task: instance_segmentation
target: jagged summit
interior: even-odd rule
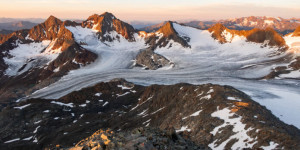
[[[212,37],[219,41],[221,43],[225,43],[230,41],[226,41],[229,40],[225,38],[223,34],[223,33],[225,30],[232,34],[233,34],[232,30],[230,30],[222,24],[220,23],[218,23],[212,26],[212,27],[207,30],[212,33]]]
[[[215,31],[222,31],[226,29],[228,29],[228,28],[224,26],[224,25],[220,23],[216,23],[216,24],[212,26],[212,27],[208,29],[210,32]]]
[[[168,37],[174,34],[178,34],[177,33],[174,28],[173,26],[173,22],[172,21],[168,21],[156,32],[163,33],[164,36]]]
[[[48,26],[58,25],[62,24],[62,21],[54,16],[52,15],[47,18],[49,19],[45,19],[47,20],[43,23]]]
[[[88,18],[87,20],[82,23],[82,27],[92,28],[94,30],[98,32],[100,40],[105,41],[112,41],[116,38],[113,37],[107,36],[104,35],[107,33],[111,33],[109,32],[115,31],[119,34],[120,34],[125,38],[130,41],[134,41],[135,40],[133,36],[135,30],[131,25],[120,20],[115,17],[112,13],[106,12],[100,15],[95,14],[89,17]]]
[[[59,19],[51,15],[46,21],[40,24],[39,24],[31,29],[30,29],[29,33],[30,37],[31,38],[36,41],[51,40],[55,39],[56,38],[61,25],[62,25],[63,22]]]
[[[146,43],[152,43],[152,48],[160,47],[164,47],[168,45],[170,46],[168,47],[172,47],[172,44],[170,44],[171,39],[172,40],[180,44],[184,47],[190,47],[189,43],[188,45],[189,38],[187,37],[184,38],[180,36],[179,35],[176,30],[175,30],[173,26],[174,22],[170,21],[168,21],[161,27],[155,32],[162,35],[162,36],[156,43],[155,38],[153,39],[150,38]],[[153,44],[154,43],[156,44]]]
[[[114,19],[116,18],[112,13],[108,12],[105,12],[99,16],[102,16]]]

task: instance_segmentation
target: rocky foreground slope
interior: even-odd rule
[[[113,147],[147,147],[155,147],[162,150],[161,144],[171,148],[178,145],[183,150],[188,146],[193,146],[192,148],[232,149],[243,148],[258,149],[256,148],[300,149],[300,131],[296,127],[283,123],[268,110],[254,101],[247,95],[229,86],[222,86],[210,84],[200,85],[181,84],[171,85],[160,85],[142,86],[133,84],[121,79],[116,79],[109,82],[96,84],[95,86],[86,88],[79,91],[75,91],[58,99],[29,99],[18,103],[12,104],[1,110],[0,115],[0,147],[6,149],[36,149],[60,147],[65,148],[77,147],[79,149],[90,147],[105,147],[109,149]]]

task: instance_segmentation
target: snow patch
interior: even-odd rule
[[[183,117],[182,120],[184,120],[188,118],[188,117],[192,117],[197,116],[203,111],[201,110],[198,111],[186,117]]]
[[[97,93],[94,95],[100,97],[102,94],[103,93]]]
[[[134,87],[128,87],[121,85],[116,85],[121,88],[123,89],[121,90],[131,89]]]
[[[192,130],[187,128],[189,127],[187,126],[183,126],[179,129],[175,131],[177,132],[181,132],[186,131],[190,132]]]
[[[269,146],[262,146],[260,147],[264,150],[274,150],[279,144],[276,143],[272,141],[269,143]]]
[[[53,59],[49,58],[47,54],[42,53],[42,50],[46,48],[49,45],[50,41],[45,41],[37,43],[33,42],[34,43],[25,44],[21,44],[18,40],[16,43],[17,47],[9,51],[9,54],[13,57],[3,57],[4,61],[9,67],[6,69],[5,74],[9,76],[13,76],[18,75],[27,71],[31,68],[37,66],[45,65],[45,64]],[[21,71],[20,69],[23,67],[24,67]],[[39,61],[34,61],[36,60],[41,60]],[[26,65],[24,68],[25,63]]]
[[[61,102],[53,101],[51,101],[52,104],[56,104],[62,106],[72,107],[70,108],[74,107],[73,104],[74,103],[70,103],[66,104]]]
[[[105,102],[102,106],[104,107],[105,106],[110,102]]]
[[[120,97],[130,94],[130,92],[126,92],[122,94],[116,94],[118,98],[119,97]]]
[[[241,99],[234,97],[227,97],[228,100],[239,101],[241,101]]]
[[[214,131],[209,132],[215,136],[218,133],[222,131],[221,128],[231,125],[233,126],[232,132],[234,133],[236,133],[222,143],[218,145],[216,144],[217,140],[216,140],[209,144],[209,147],[213,149],[225,149],[226,144],[232,139],[234,139],[239,140],[233,144],[231,148],[233,149],[248,148],[253,148],[251,147],[255,144],[254,139],[247,135],[247,132],[254,129],[250,127],[251,128],[245,129],[246,125],[241,122],[242,117],[240,117],[232,118],[234,114],[235,113],[232,113],[230,109],[226,108],[225,108],[221,110],[218,110],[210,115],[213,117],[217,117],[223,120],[224,120],[224,124],[221,125],[217,127],[212,130]],[[250,143],[251,141],[252,143],[252,144]],[[244,142],[247,141],[249,142]]]
[[[300,70],[296,70],[294,71],[289,72],[291,73],[286,74],[282,74],[278,77],[283,78],[297,78],[295,79],[300,78]]]
[[[28,104],[21,106],[17,107],[13,107],[16,109],[20,109],[21,110],[31,105],[32,104]]]
[[[3,142],[5,143],[11,143],[17,141],[21,140],[19,139],[21,138],[17,138],[15,139],[10,140],[8,141]]]

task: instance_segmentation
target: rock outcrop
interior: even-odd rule
[[[165,57],[154,52],[152,49],[148,48],[149,49],[143,50],[137,55],[135,62],[136,67],[137,66],[144,67],[144,69],[156,70],[156,69],[169,65],[175,65],[172,63],[166,58]]]
[[[134,129],[130,131],[126,131],[116,132],[109,130],[100,130],[96,131],[93,135],[79,142],[75,146],[69,149],[105,149],[109,150],[120,149],[173,149],[182,150],[186,149],[193,150],[210,149],[204,146],[199,146],[192,142],[188,140],[183,138],[172,129],[166,130],[162,130],[154,128],[144,127],[139,127],[141,128]],[[67,149],[69,148],[64,148],[58,145],[58,146],[54,148],[63,149]]]

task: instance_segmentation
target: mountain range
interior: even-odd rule
[[[161,24],[149,27],[145,31],[137,29],[108,12],[100,15],[96,14],[90,16],[82,22],[69,20],[63,21],[53,16],[29,29],[22,29],[6,35],[0,35],[0,117],[1,121],[0,126],[0,147],[7,149],[86,149],[90,148],[125,149],[165,149],[164,147],[171,149],[237,149],[241,148],[256,149],[300,149],[300,124],[298,114],[300,104],[296,98],[300,98],[299,90],[300,68],[300,28],[297,19],[288,19],[264,17],[250,17],[214,22],[199,22],[179,23],[172,21],[166,21]],[[187,82],[192,84],[180,83]]]
[[[0,29],[5,30],[10,30],[14,31],[24,29],[29,29],[35,26],[36,25],[38,24],[36,23],[34,23],[26,21],[21,21],[17,22],[13,22],[5,23],[0,23]]]
[[[294,18],[289,19],[285,19],[280,17],[270,17],[262,16],[264,17],[258,16],[251,16],[249,17],[245,17],[229,19],[220,20],[204,21],[195,21],[181,22],[181,23],[186,25],[204,30],[208,29],[217,23],[220,23],[227,27],[227,28],[237,30],[250,30],[255,28],[264,29],[270,27],[272,28],[281,34],[285,35],[286,34],[293,32],[300,24],[300,19]],[[145,27],[139,28],[142,30],[149,31],[153,31],[157,29],[162,26],[164,22],[161,23],[152,25]]]

